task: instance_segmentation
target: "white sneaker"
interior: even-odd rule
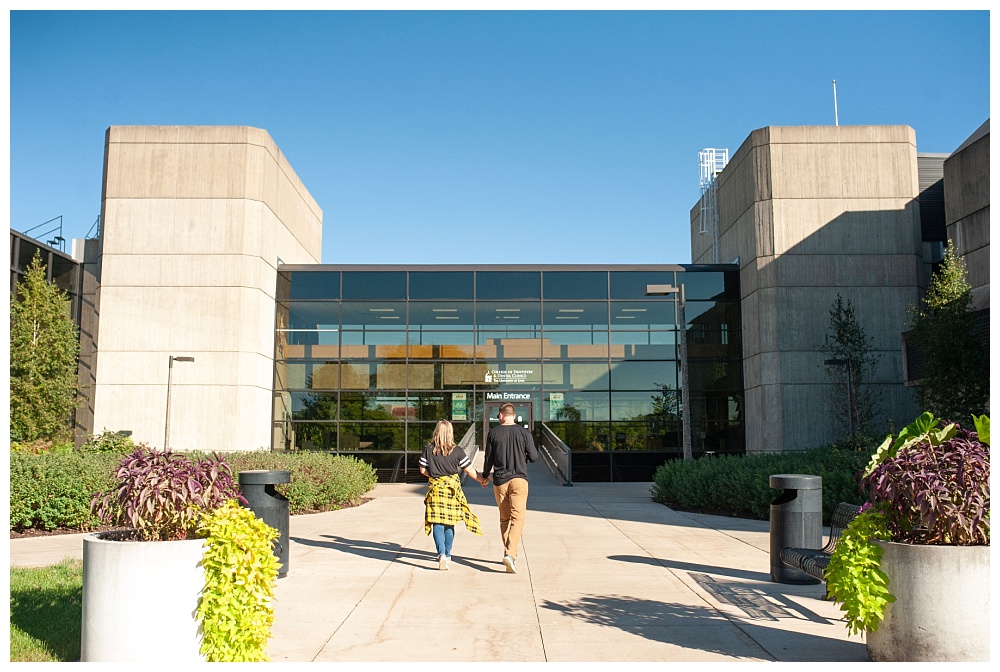
[[[505,567],[507,573],[516,574],[517,572],[515,564],[515,560],[512,556],[508,555],[504,555],[503,559],[503,563]]]
[[[449,570],[449,559],[444,555],[439,555],[439,570],[444,571]]]

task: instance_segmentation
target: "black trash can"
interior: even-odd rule
[[[277,530],[279,534],[274,543],[273,550],[279,562],[279,579],[287,574],[289,566],[289,500],[275,490],[275,484],[290,483],[290,471],[270,470],[252,470],[239,472],[238,479],[242,495],[247,501],[247,508],[251,509],[258,518]]]
[[[770,505],[770,574],[772,581],[791,584],[814,584],[820,581],[798,569],[785,565],[780,558],[780,552],[783,547],[810,548],[820,549],[823,545],[822,504],[822,481],[821,476],[797,474],[770,475],[769,486],[783,491]]]

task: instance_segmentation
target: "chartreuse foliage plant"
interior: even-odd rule
[[[267,662],[266,648],[274,618],[272,602],[278,571],[278,560],[271,548],[279,533],[235,501],[229,501],[221,507],[202,515],[198,527],[199,535],[207,537],[206,548],[202,562],[205,572],[205,587],[199,601],[197,613],[203,632],[201,651],[209,662]]]
[[[882,549],[874,539],[888,540],[890,536],[883,517],[880,512],[869,509],[856,516],[842,533],[838,543],[831,556],[825,575],[828,593],[831,598],[840,604],[849,632],[853,634],[865,631],[875,631],[883,618],[886,605],[895,601],[888,588],[888,577],[880,568]]]

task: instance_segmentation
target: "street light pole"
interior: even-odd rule
[[[168,375],[166,395],[166,411],[165,418],[164,441],[163,450],[166,451],[169,449],[169,434],[170,424],[171,402],[172,372],[174,361],[183,362],[194,362],[194,357],[177,357],[170,355],[168,361]]]
[[[677,294],[679,298],[679,323],[680,330],[679,353],[681,368],[682,428],[682,454],[684,460],[693,460],[693,455],[691,443],[689,378],[689,371],[687,351],[685,287],[682,283],[676,287],[672,285],[646,285],[646,296],[661,296],[671,294]]]

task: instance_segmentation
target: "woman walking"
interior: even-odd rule
[[[478,536],[482,534],[479,521],[468,505],[459,476],[460,472],[464,471],[482,485],[486,479],[472,467],[471,461],[462,448],[455,444],[452,424],[445,419],[437,423],[430,442],[425,448],[419,460],[420,473],[429,478],[429,486],[425,501],[425,534],[433,534],[438,556],[440,570],[449,570],[454,534],[454,527],[457,522],[464,522],[469,530]]]

